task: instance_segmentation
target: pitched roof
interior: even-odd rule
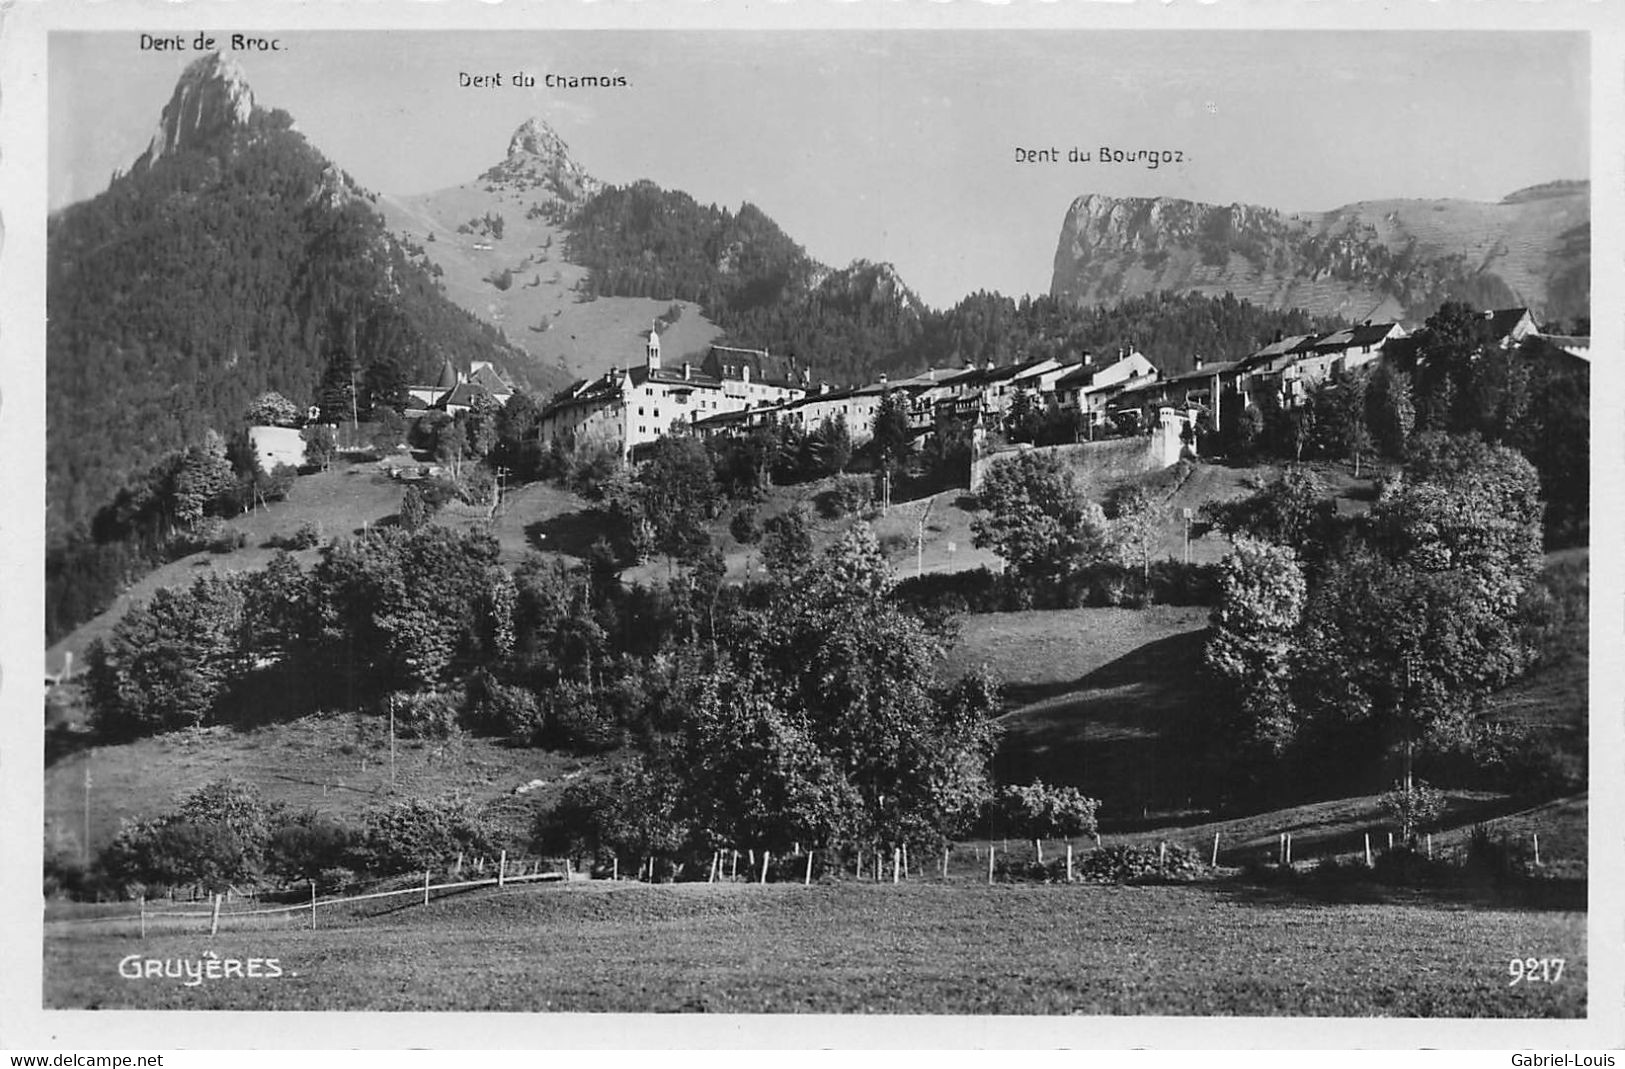
[[[1159,384],[1171,384],[1191,380],[1205,379],[1215,375],[1225,374],[1237,369],[1241,361],[1221,362],[1206,363],[1201,367],[1174,375],[1164,377]]]
[[[490,364],[483,364],[470,375],[470,381],[483,387],[493,393],[513,393],[513,386]]]
[[[662,367],[656,367],[652,371],[645,366],[635,366],[626,372],[634,386],[642,385],[648,382],[663,385],[694,388],[717,389],[721,385],[718,379],[701,371],[691,370],[686,377],[681,370]]]
[[[1499,339],[1506,338],[1523,318],[1530,315],[1529,309],[1525,307],[1494,310],[1487,315],[1494,338]]]
[[[496,399],[489,390],[479,384],[471,382],[459,383],[446,395],[437,401],[435,407],[448,407],[454,405],[472,407],[476,401],[482,398],[496,403]]]
[[[769,351],[722,346],[711,346],[702,364],[705,371],[718,379],[742,380],[744,376],[741,369],[748,366],[752,380],[783,386],[803,386],[803,378],[793,357],[772,355]]]

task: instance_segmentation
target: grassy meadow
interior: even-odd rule
[[[47,922],[45,1000],[49,1008],[143,1009],[971,1014],[1244,1015],[1444,1017],[1575,1017],[1585,1013],[1585,916],[1580,913],[1474,908],[1419,897],[1337,904],[1240,884],[1116,888],[1076,885],[985,885],[931,880],[892,885],[844,882],[798,885],[573,883],[452,894],[425,906],[413,899],[360,904],[308,931],[301,916],[284,927],[157,934],[94,932],[92,925]],[[116,966],[125,955],[196,959],[211,950],[222,958],[277,958],[284,975],[273,979],[228,978],[188,987],[180,979],[121,979]],[[1510,986],[1507,969],[1512,956],[1564,957],[1561,982]]]

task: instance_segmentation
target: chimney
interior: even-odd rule
[[[995,370],[996,366],[995,361],[989,359],[984,366],[984,370],[991,372]]]
[[[885,388],[888,384],[888,376],[883,373],[879,377],[879,385]]]
[[[1082,354],[1082,358],[1081,363],[1083,367],[1088,367],[1092,365],[1093,359],[1092,353],[1085,349]]]
[[[686,382],[691,379],[692,368],[689,362],[685,361],[683,365],[683,378]]]
[[[744,383],[749,383],[751,378],[750,369],[750,364],[747,362],[740,365],[741,379]]]
[[[1200,354],[1195,355],[1195,369],[1199,370],[1203,368],[1205,362],[1204,357]]]

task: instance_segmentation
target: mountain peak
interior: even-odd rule
[[[245,124],[255,109],[254,96],[237,62],[214,52],[195,61],[185,69],[161,115],[157,129],[147,149],[135,163],[136,168],[150,166],[163,156],[206,142],[225,129]]]
[[[523,190],[540,190],[562,201],[579,203],[601,189],[601,184],[571,157],[568,145],[550,125],[540,118],[532,117],[519,126],[510,139],[506,159],[481,176],[483,181]]]

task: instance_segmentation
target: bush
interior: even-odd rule
[[[851,515],[862,515],[872,507],[873,499],[872,483],[870,477],[854,474],[843,474],[836,477],[831,487],[816,496],[816,505],[821,515],[830,519],[836,519]]]
[[[1038,781],[1030,785],[1022,786],[1011,785],[1003,787],[990,803],[993,811],[990,815],[1007,834],[1017,834],[1024,838],[1063,839],[1094,835],[1097,830],[1096,815],[1100,801],[1085,796],[1077,788],[1068,786],[1050,786]]]
[[[465,686],[466,694],[462,719],[463,724],[473,731],[523,740],[530,743],[540,742],[545,721],[535,694],[524,687],[499,683],[489,672],[481,670],[471,676]]]
[[[410,739],[446,739],[457,732],[460,704],[452,694],[436,691],[426,691],[391,696],[388,700],[394,703],[394,715],[395,731],[398,737]]]
[[[309,811],[285,818],[272,830],[265,851],[265,868],[268,873],[288,882],[316,881],[320,887],[330,892],[355,879],[350,869],[364,838],[359,830],[341,821]],[[339,872],[350,872],[349,882],[331,875]]]
[[[454,799],[416,799],[395,803],[369,811],[365,817],[364,844],[361,853],[367,868],[379,874],[406,872],[444,865],[460,853],[495,853],[501,837],[498,829],[475,813],[465,801]]]
[[[102,854],[103,867],[114,882],[126,888],[179,885],[197,883],[212,892],[218,892],[253,875],[249,857],[242,840],[229,826],[218,822],[196,823],[173,816],[126,824]]]
[[[619,746],[623,739],[620,725],[608,701],[601,701],[588,686],[566,680],[541,697],[542,717],[546,726],[546,737],[555,745],[581,753],[603,752]]]
[[[317,530],[317,525],[308,521],[296,527],[293,534],[274,534],[266,543],[273,549],[312,549],[322,543],[322,531]]]
[[[1379,801],[1382,806],[1399,826],[1402,840],[1408,843],[1414,841],[1419,831],[1427,830],[1434,826],[1443,812],[1446,800],[1443,793],[1420,780],[1414,780],[1408,789],[1403,783],[1396,783],[1393,789],[1380,796]]]
[[[1197,852],[1175,844],[1167,844],[1165,858],[1158,848],[1130,845],[1116,845],[1093,850],[1077,867],[1078,878],[1090,882],[1125,884],[1186,881],[1198,878],[1207,872],[1207,867]]]
[[[1447,745],[1432,745],[1417,756],[1417,769],[1432,783],[1457,790],[1489,790],[1507,792],[1526,798],[1549,798],[1583,789],[1587,778],[1583,738],[1571,749],[1551,733],[1522,723],[1488,723],[1476,724],[1465,738],[1453,740]]]

